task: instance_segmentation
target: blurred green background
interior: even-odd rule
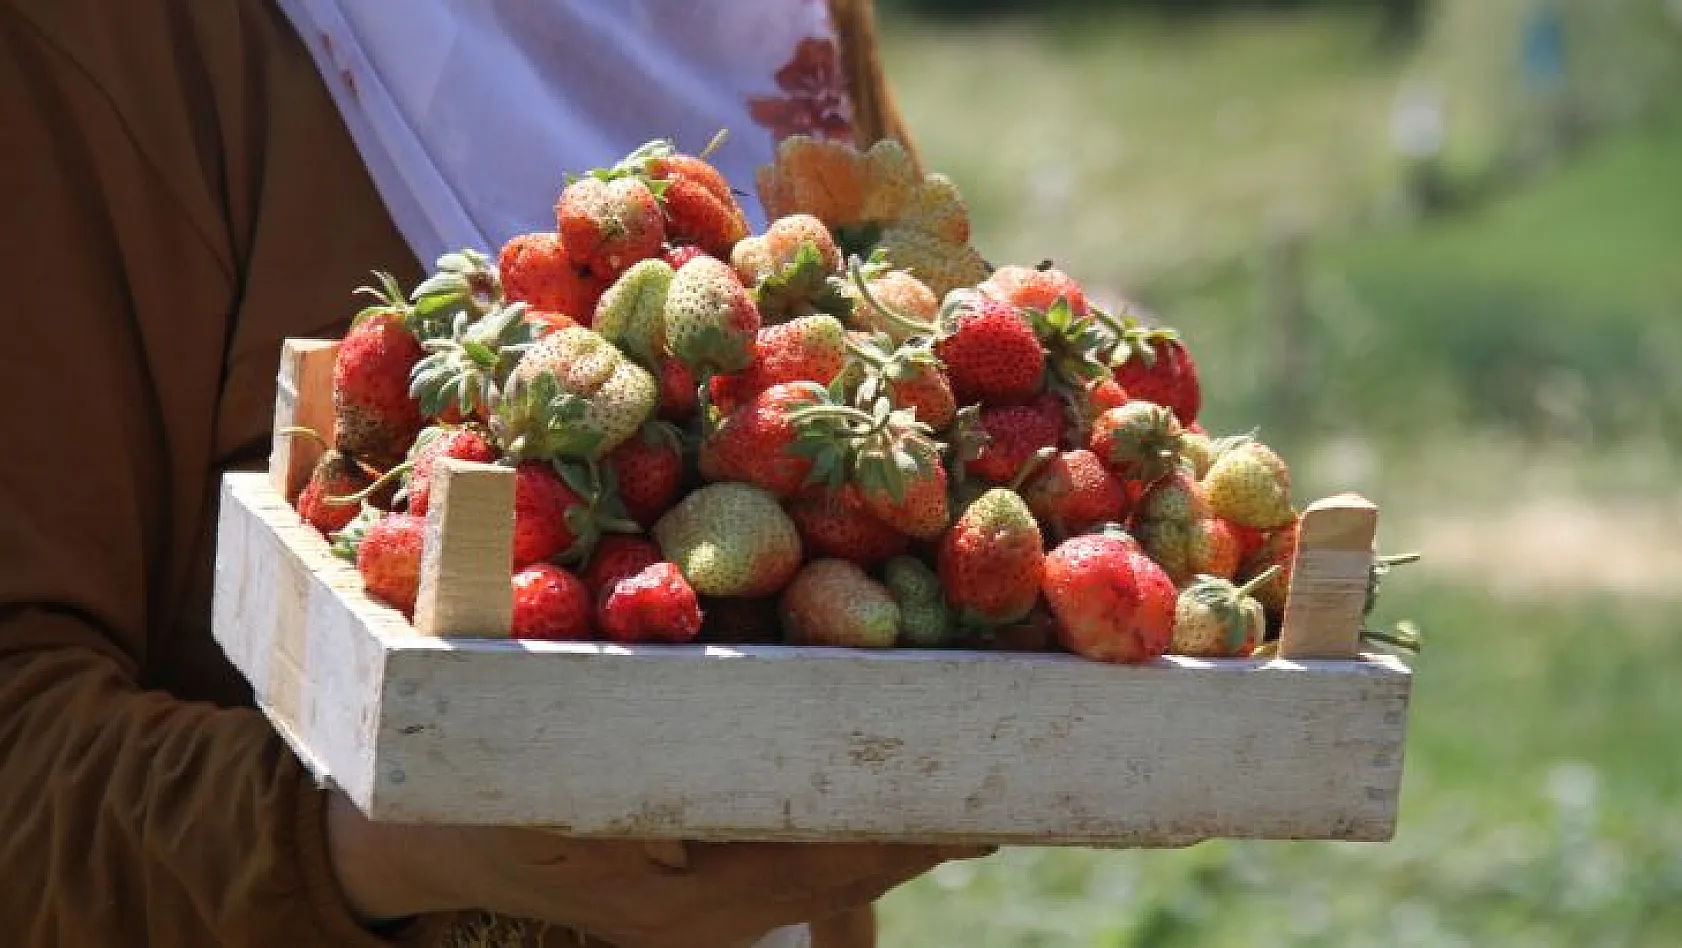
[[[1391,844],[1211,843],[1169,853],[1010,849],[978,862],[952,865],[893,893],[882,905],[885,946],[1629,946],[1682,946],[1682,407],[1682,0],[1342,0],[1338,2],[879,0],[889,75],[927,165],[953,175],[973,207],[977,246],[996,263],[1054,260],[1106,302],[1133,298],[1184,333],[1202,368],[1212,431],[1260,430],[1292,460],[1302,499],[1353,488],[1381,504],[1381,548],[1426,556],[1387,581],[1379,619],[1418,621],[1427,644],[1417,661],[1399,833]]]

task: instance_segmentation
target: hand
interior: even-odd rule
[[[329,850],[342,888],[353,906],[367,921],[475,909],[562,925],[625,948],[744,946],[777,927],[829,917],[867,903],[946,860],[984,855],[985,849],[864,844],[688,844],[687,867],[673,868],[671,858],[657,860],[642,842],[580,839],[527,829],[390,825],[369,823],[342,794],[334,793],[328,807]]]

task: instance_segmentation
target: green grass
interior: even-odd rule
[[[1682,724],[1682,705],[1674,700],[1674,669],[1682,666],[1682,642],[1674,612],[1594,599],[1513,608],[1469,589],[1412,582],[1397,574],[1384,611],[1419,618],[1431,638],[1417,666],[1399,832],[1389,844],[1218,842],[1166,853],[1011,848],[973,864],[955,864],[892,893],[883,905],[884,946],[972,946],[976,948],[1119,948],[1123,946],[1592,945],[1667,946],[1682,940],[1682,758],[1673,752]]]
[[[1395,176],[1384,155],[1386,110],[1399,83],[1421,73],[1442,78],[1457,109],[1456,171],[1487,166],[1511,128],[1491,119],[1512,102],[1485,50],[1518,0],[1448,0],[1449,28],[1414,62],[1369,56],[1369,23],[1346,17],[1221,18],[1210,30],[1175,31],[1149,19],[1070,23],[1007,20],[977,32],[891,21],[889,66],[928,164],[953,175],[975,208],[977,244],[997,262],[1059,261],[1100,297],[1135,296],[1185,331],[1203,367],[1209,426],[1220,432],[1253,427],[1287,446],[1303,497],[1358,488],[1386,511],[1380,544],[1393,552],[1446,522],[1478,535],[1526,500],[1561,498],[1655,525],[1682,508],[1682,118],[1654,98],[1651,77],[1682,66],[1657,28],[1636,17],[1623,35],[1597,20],[1582,60],[1598,70],[1582,88],[1625,124],[1558,166],[1480,194],[1476,205],[1421,222],[1382,214]],[[1566,557],[1609,559],[1563,530],[1534,546],[1492,544],[1508,558],[1473,564],[1458,578],[1421,566],[1390,581],[1382,613],[1421,622],[1428,648],[1417,664],[1399,834],[1391,844],[1211,843],[1170,853],[1019,849],[937,871],[885,900],[883,944],[897,948],[1119,948],[1123,946],[1674,946],[1682,941],[1682,704],[1674,698],[1682,654],[1682,616],[1671,588],[1617,596],[1567,581],[1513,600],[1492,580]],[[1310,222],[1306,317],[1292,337],[1305,356],[1302,406],[1282,419],[1271,369],[1281,333],[1264,315],[1258,251],[1271,219],[1284,209]],[[1647,0],[1573,6],[1577,17],[1646,6]],[[1639,539],[1674,555],[1678,542],[1660,526]]]

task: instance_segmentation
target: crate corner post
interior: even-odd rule
[[[1359,655],[1360,630],[1372,565],[1379,507],[1358,494],[1344,493],[1313,502],[1302,513],[1280,637],[1279,656],[1291,660],[1355,660]]]
[[[513,551],[515,471],[505,466],[441,458],[434,467],[414,625],[420,635],[444,638],[506,638],[510,636],[512,616],[511,564]]]
[[[270,480],[277,494],[288,503],[294,502],[326,445],[331,444],[336,434],[332,394],[332,374],[339,346],[338,341],[292,338],[284,341],[278,372],[269,469]],[[321,441],[287,430],[304,427],[320,435]]]

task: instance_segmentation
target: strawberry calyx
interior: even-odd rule
[[[424,340],[423,347],[428,353],[411,369],[409,393],[426,416],[437,417],[453,410],[463,417],[475,417],[481,408],[489,409],[500,401],[500,393],[515,365],[540,334],[540,326],[525,319],[527,304],[520,302],[494,308],[481,318],[473,319],[467,309],[456,310],[449,335]]]
[[[812,240],[803,240],[791,261],[776,272],[766,275],[751,290],[753,299],[766,325],[774,325],[805,315],[828,314],[845,321],[853,309],[853,300],[841,290],[844,284],[832,274],[824,262],[820,250]]]
[[[583,502],[566,509],[563,522],[575,541],[556,558],[563,564],[575,566],[588,562],[603,533],[640,534],[643,528],[632,519],[624,507],[612,471],[603,469],[599,463],[590,459],[556,459],[551,460],[552,467],[563,482]]]
[[[579,426],[589,407],[588,400],[564,390],[552,371],[545,370],[527,379],[513,378],[490,420],[490,427],[496,442],[506,457],[516,463],[522,460],[554,460],[572,457],[585,458],[592,456],[601,444],[602,433],[585,430]]]
[[[416,287],[410,299],[425,336],[448,334],[459,338],[461,320],[471,322],[486,316],[504,304],[504,292],[496,263],[482,252],[468,248],[439,256],[433,274]]]

